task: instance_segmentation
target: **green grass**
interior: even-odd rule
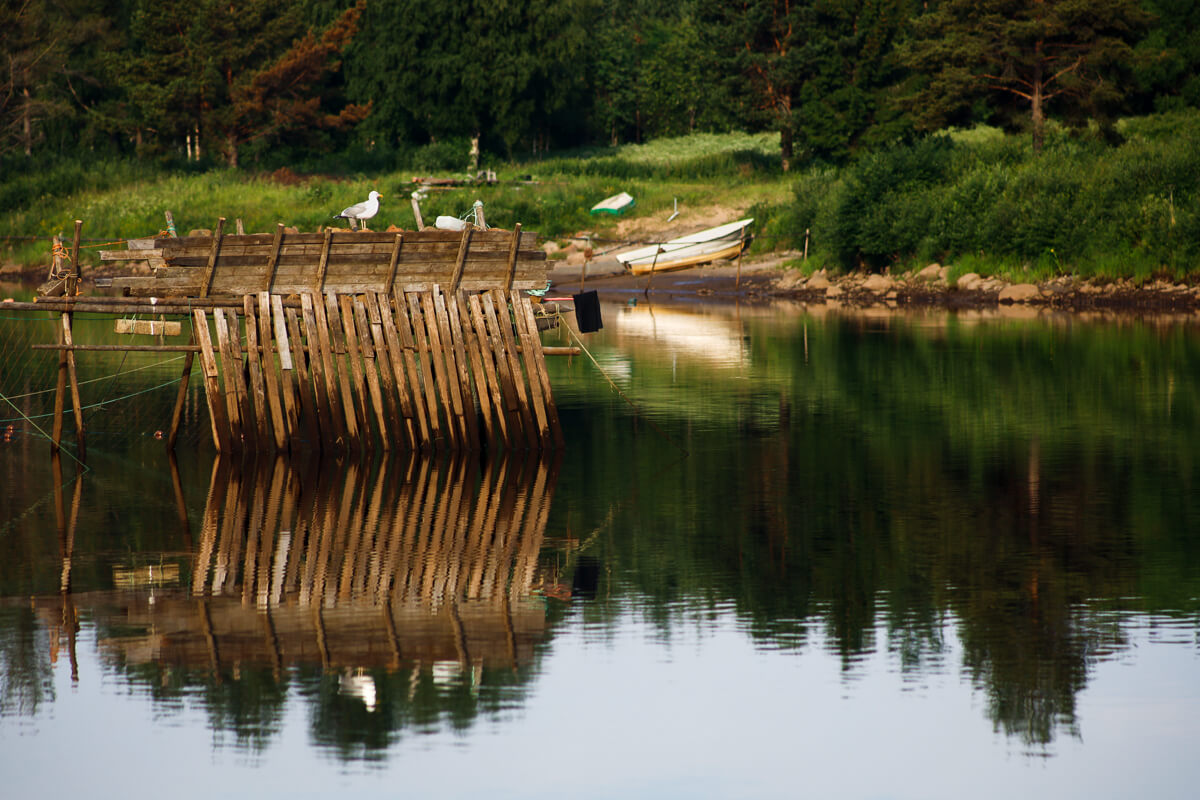
[[[808,232],[808,269],[907,269],[935,261],[951,265],[954,274],[1000,275],[1011,280],[1035,280],[1063,273],[1098,279],[1188,279],[1200,270],[1200,117],[1200,112],[1179,112],[1123,121],[1117,128],[1126,141],[1116,147],[1052,126],[1044,153],[1035,157],[1025,136],[1012,136],[992,127],[960,130],[863,154],[846,166],[814,165],[785,176],[780,169],[777,134],[703,134],[611,148],[594,148],[537,160],[498,165],[499,184],[428,193],[421,206],[427,224],[439,215],[462,216],[481,199],[490,225],[509,228],[517,222],[547,238],[565,238],[586,230],[599,238],[617,238],[617,226],[628,217],[666,221],[674,206],[746,208],[756,219],[753,253],[802,248]],[[380,174],[290,176],[175,164],[169,167],[133,162],[6,164],[0,188],[0,236],[37,238],[0,243],[0,261],[47,264],[50,236],[71,233],[73,219],[84,219],[84,238],[110,241],[154,235],[165,227],[164,211],[173,211],[179,233],[214,228],[218,217],[226,217],[229,231],[239,217],[248,231],[270,231],[278,221],[310,231],[335,222],[331,216],[376,189],[384,194],[384,208],[371,226],[412,228],[412,176],[428,174],[426,153],[405,167]],[[622,190],[634,195],[638,204],[627,217],[589,216],[591,205]]]

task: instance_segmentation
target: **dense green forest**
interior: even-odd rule
[[[881,270],[941,259],[983,273],[1116,277],[1187,276],[1200,257],[1200,3],[1189,0],[902,1],[662,0],[540,0],[515,6],[444,1],[253,0],[235,4],[199,0],[186,8],[145,0],[20,0],[0,8],[0,232],[10,239],[5,260],[37,264],[46,238],[81,216],[95,238],[152,235],[170,206],[183,227],[208,228],[218,215],[238,216],[254,231],[282,222],[313,227],[375,187],[390,199],[377,223],[412,225],[404,209],[413,171],[499,170],[502,185],[478,190],[501,226],[517,221],[549,238],[607,225],[587,216],[586,208],[617,190],[636,193],[639,213],[704,202],[749,209],[757,220],[756,249],[813,246],[808,267]],[[426,214],[461,214],[465,199],[430,198]],[[544,179],[536,190],[513,185],[531,171]]]
[[[272,167],[336,152],[388,167],[420,148],[448,148],[460,162],[475,138],[483,152],[508,159],[583,145],[627,143],[700,132],[777,130],[785,169],[815,160],[840,161],[862,150],[945,127],[985,123],[1030,132],[1039,144],[1046,119],[1111,135],[1117,116],[1200,106],[1200,5],[1190,0],[907,1],[903,0],[675,0],[540,0],[519,4],[478,4],[457,0],[348,3],[344,0],[199,0],[184,7],[155,0],[15,0],[0,8],[0,155],[11,168],[13,158],[45,158],[76,151]]]

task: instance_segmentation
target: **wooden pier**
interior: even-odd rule
[[[60,447],[68,385],[82,453],[83,423],[74,362],[80,352],[107,350],[187,353],[167,440],[174,447],[189,381],[198,354],[215,447],[221,452],[284,452],[298,449],[472,451],[494,447],[521,450],[549,450],[565,444],[544,356],[575,352],[574,348],[542,348],[535,305],[522,289],[546,286],[548,270],[534,234],[490,230],[293,234],[280,225],[274,234],[224,235],[222,218],[214,236],[138,240],[124,250],[101,252],[109,261],[146,261],[153,275],[115,278],[111,283],[124,297],[81,297],[70,294],[79,279],[78,267],[34,306],[63,313],[59,344],[34,347],[61,351],[53,442]],[[190,330],[188,344],[90,345],[73,341],[71,316],[82,311],[153,317],[149,320],[118,320],[118,330],[136,333]],[[80,222],[76,224],[76,266]]]

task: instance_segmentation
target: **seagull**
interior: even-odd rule
[[[374,217],[379,209],[381,195],[376,191],[371,191],[368,200],[348,207],[333,218],[343,218],[349,220],[352,229],[356,229],[356,222],[367,220]]]

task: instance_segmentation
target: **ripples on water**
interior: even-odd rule
[[[19,420],[0,452],[0,765],[22,795],[52,774],[65,793],[143,796],[168,783],[179,796],[199,796],[215,783],[266,792],[470,795],[796,796],[841,797],[1188,796],[1198,774],[1188,750],[1200,728],[1200,545],[1196,542],[1197,336],[1188,325],[1072,325],[933,317],[886,320],[803,316],[791,311],[605,307],[605,331],[587,342],[622,398],[585,358],[551,364],[569,446],[561,458],[269,460],[243,464],[213,457],[201,397],[193,392],[178,460],[166,459],[154,434],[170,411],[171,389],[107,405],[108,398],[158,385],[173,368],[95,359],[82,366],[93,406],[88,471],[50,460],[34,429]],[[0,389],[10,396],[38,391],[52,369],[15,345],[0,363]],[[8,343],[38,340],[40,328],[0,321]],[[43,414],[44,394],[19,400],[24,416]],[[65,751],[81,769],[64,774],[54,763]]]

